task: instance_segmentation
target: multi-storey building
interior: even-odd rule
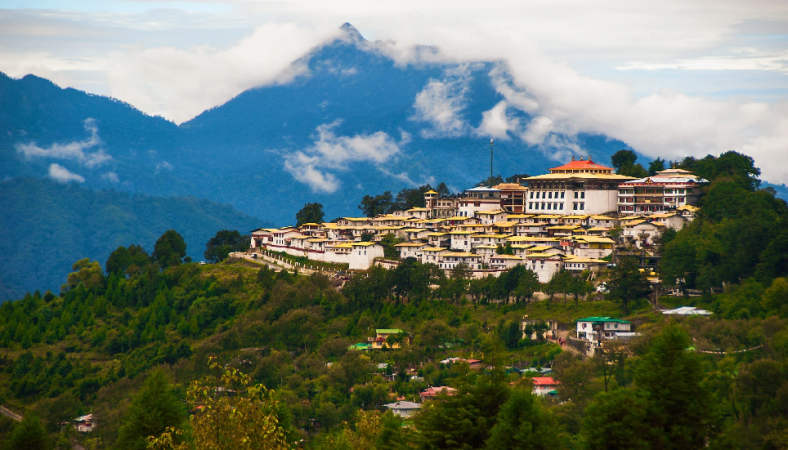
[[[596,163],[589,159],[584,161],[581,156],[581,160],[574,160],[564,165],[550,169],[550,174],[531,177],[524,179],[528,184],[528,192],[526,202],[526,213],[533,214],[560,214],[589,215],[617,211],[618,185],[634,178],[612,173],[613,169]]]
[[[521,185],[519,183],[502,183],[493,187],[500,191],[500,208],[510,213],[523,213],[525,210],[525,199],[527,196],[528,188]]]
[[[425,193],[425,206],[429,211],[428,218],[449,218],[457,215],[458,198],[456,195],[446,196],[442,196],[437,192],[433,190],[430,190]]]
[[[650,214],[673,210],[690,205],[697,205],[702,185],[707,181],[683,169],[667,169],[649,177],[629,181],[622,183],[618,186],[618,214]]]
[[[501,206],[501,191],[494,188],[480,186],[466,190],[464,196],[458,200],[458,215],[464,217],[474,217],[477,211],[499,210]]]

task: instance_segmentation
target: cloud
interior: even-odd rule
[[[162,170],[166,170],[171,171],[173,170],[173,165],[166,161],[161,161],[156,164],[155,169],[156,173],[158,173]]]
[[[85,180],[85,178],[77,174],[71,172],[67,169],[59,164],[54,163],[50,165],[48,175],[51,178],[57,181],[62,183],[66,183],[74,181],[82,184]]]
[[[103,180],[104,179],[114,183],[118,183],[119,182],[119,178],[116,172],[108,172],[104,174],[102,176]]]
[[[509,139],[508,132],[517,130],[520,125],[519,119],[507,115],[508,102],[504,100],[500,102],[491,109],[482,113],[482,122],[477,130],[475,130],[476,134],[496,138]]]
[[[415,113],[412,120],[430,123],[431,128],[422,130],[421,135],[426,138],[453,138],[462,136],[467,133],[468,126],[462,116],[467,101],[466,96],[469,90],[469,67],[466,63],[459,66],[447,69],[442,80],[430,79],[424,89],[416,95],[414,105]]]
[[[229,48],[223,49],[208,45],[195,45],[185,49],[172,47],[136,48],[126,52],[113,52],[112,57],[113,63],[108,73],[111,96],[120,98],[149,113],[162,115],[178,123],[187,121],[205,110],[223,103],[250,88],[279,83],[287,83],[308,71],[306,66],[296,61],[317,44],[338,35],[336,27],[305,28],[291,23],[268,23],[258,27]],[[340,72],[346,76],[352,75],[356,69],[350,68]]]
[[[24,144],[17,144],[15,149],[27,159],[37,158],[46,158],[63,159],[76,161],[90,168],[100,165],[112,159],[111,155],[107,155],[101,147],[102,143],[98,135],[98,128],[94,119],[89,118],[84,121],[84,129],[90,133],[90,137],[82,141],[76,141],[65,144],[55,144],[46,148],[39,147],[35,142]],[[99,147],[97,151],[90,153],[86,151],[95,147]]]
[[[370,134],[362,134],[351,136],[337,136],[333,130],[341,124],[341,119],[328,124],[324,124],[317,127],[315,141],[312,146],[285,156],[285,169],[293,175],[297,180],[307,184],[316,192],[333,193],[341,186],[337,178],[331,171],[347,171],[351,162],[370,162],[379,166],[387,162],[399,153],[402,142],[397,142],[386,133],[381,131]]]

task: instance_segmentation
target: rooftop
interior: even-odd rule
[[[617,319],[605,316],[606,317],[598,317],[589,317],[577,320],[577,322],[610,322],[630,324],[631,322],[620,319]]]

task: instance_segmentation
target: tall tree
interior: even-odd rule
[[[154,251],[152,256],[159,264],[163,268],[177,265],[181,263],[186,254],[186,244],[182,236],[174,230],[170,229],[165,232],[156,242],[154,246]]]
[[[656,175],[657,173],[666,169],[664,160],[658,157],[658,158],[652,161],[649,165],[648,171],[648,175],[651,176]]]
[[[676,324],[669,324],[655,337],[645,353],[637,364],[634,374],[636,386],[646,392],[650,402],[655,408],[650,416],[656,421],[670,444],[663,448],[680,449],[696,449],[704,447],[706,440],[717,432],[717,420],[709,391],[703,383],[704,375],[700,359],[695,353],[686,351],[691,344],[690,336]]]
[[[391,191],[387,191],[382,194],[374,196],[365,195],[358,206],[365,216],[372,217],[390,212],[393,202],[393,197]]]
[[[635,258],[626,257],[619,260],[615,267],[611,270],[611,280],[608,282],[609,292],[608,296],[621,302],[622,307],[625,313],[627,313],[631,301],[647,297],[651,290],[645,273],[640,271]]]
[[[443,182],[441,182],[435,189],[438,194],[443,197],[447,197],[447,196],[451,195],[451,193],[447,185]]]
[[[159,436],[169,428],[182,429],[187,414],[163,370],[157,369],[150,373],[139,393],[133,397],[127,414],[119,430],[118,440],[115,445],[121,450],[142,450],[147,447],[146,440],[151,436]]]
[[[209,262],[219,262],[226,259],[230,252],[243,251],[249,247],[249,236],[243,236],[236,230],[219,230],[206,244],[206,249],[204,256]]]
[[[106,263],[106,271],[108,275],[113,273],[120,274],[125,273],[128,268],[134,266],[141,268],[150,263],[151,259],[150,255],[146,252],[142,246],[131,244],[128,248],[121,246],[111,253]]]
[[[659,421],[655,420],[653,408],[645,392],[637,389],[618,389],[611,392],[598,394],[585,410],[583,428],[583,434],[586,440],[586,447],[591,450],[639,449],[646,450],[661,448],[671,448],[668,441],[659,428]]]
[[[649,174],[642,165],[637,163],[637,154],[631,150],[623,149],[618,151],[611,156],[611,163],[616,170],[617,174],[641,178],[646,176]]]
[[[514,389],[507,401],[501,408],[486,444],[487,449],[513,449],[551,450],[560,447],[558,435],[558,423],[549,411],[542,407],[534,395],[522,389]]]
[[[11,450],[45,450],[48,448],[47,435],[46,431],[36,415],[33,413],[27,413],[21,422],[15,426],[8,437],[7,448]]]
[[[81,284],[88,290],[101,287],[104,283],[104,277],[99,263],[95,261],[91,261],[87,258],[75,262],[72,266],[73,272],[68,275],[66,283],[61,288],[62,292],[76,287]]]
[[[306,203],[302,209],[296,214],[296,226],[300,226],[307,223],[315,223],[319,224],[323,222],[324,218],[323,205],[317,202]]]
[[[527,178],[531,176],[527,174],[515,174],[508,177],[504,180],[508,183],[520,183]]]

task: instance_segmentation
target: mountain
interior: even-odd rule
[[[232,205],[242,211],[284,225],[292,222],[296,211],[308,201],[323,202],[328,218],[359,213],[357,206],[363,195],[444,180],[452,189],[462,190],[489,176],[489,127],[482,118],[505,117],[510,124],[519,123],[518,131],[495,132],[495,174],[541,173],[569,156],[572,149],[592,155],[596,161],[607,162],[611,153],[627,145],[603,136],[550,136],[543,145],[529,145],[518,136],[532,117],[504,101],[501,85],[514,90],[503,62],[456,64],[429,62],[433,57],[402,65],[387,55],[385,44],[366,41],[352,26],[345,24],[339,38],[316,48],[292,65],[299,74],[290,82],[251,89],[179,126],[160,118],[149,116],[117,100],[59,87],[33,75],[16,80],[0,75],[0,157],[9,163],[0,168],[0,177],[39,176],[83,180],[86,186],[160,196],[194,196]],[[439,50],[422,46],[413,52],[429,56]]]
[[[244,232],[266,224],[257,218],[241,213],[231,207],[192,197],[162,198],[111,191],[96,191],[74,184],[63,185],[50,180],[22,178],[0,182],[0,227],[3,231],[0,238],[0,301],[21,297],[26,291],[51,289],[56,294],[75,261],[84,258],[101,261],[102,267],[111,252],[118,247],[138,243],[151,253],[155,242],[164,231],[171,228],[179,232],[186,241],[188,255],[195,260],[202,260],[206,242],[220,229],[235,229]]]

